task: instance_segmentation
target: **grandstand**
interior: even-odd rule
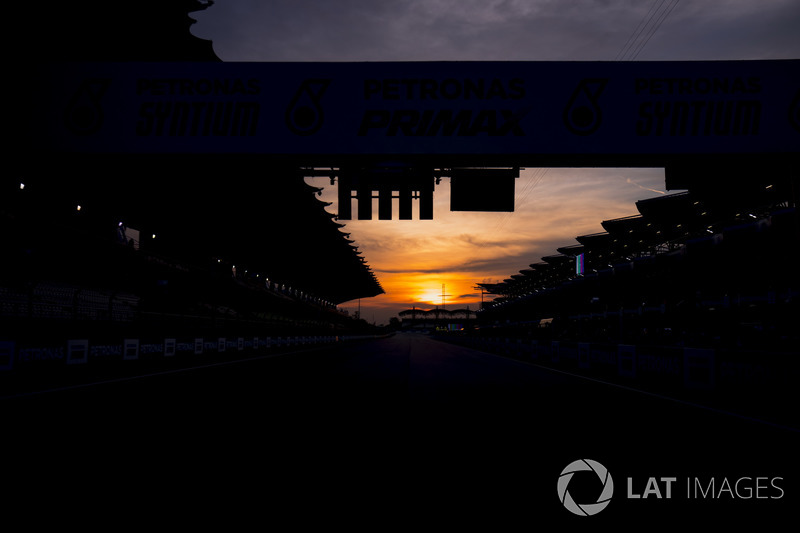
[[[461,331],[465,329],[473,327],[476,319],[476,312],[468,308],[450,310],[437,307],[433,309],[419,309],[415,308],[405,310],[399,313],[402,330],[427,332],[440,331]]]
[[[800,342],[795,320],[800,316],[798,276],[791,259],[800,237],[797,209],[797,179],[789,174],[731,172],[720,177],[674,183],[686,190],[637,202],[638,214],[601,222],[604,232],[577,237],[578,244],[567,245],[500,283],[480,285],[496,298],[478,312],[478,329],[468,341],[485,349],[659,390],[711,393],[726,406],[794,417],[789,399],[798,375],[797,347]]]
[[[78,153],[44,153],[24,135],[10,140],[7,172],[0,182],[0,237],[3,243],[3,260],[0,266],[0,345],[19,354],[28,347],[61,347],[66,339],[91,339],[94,344],[119,343],[126,338],[149,337],[163,343],[164,335],[222,336],[229,334],[307,338],[356,330],[365,326],[336,308],[339,303],[382,294],[383,288],[356,246],[317,197],[321,190],[307,185],[300,169],[256,156],[169,153],[145,155]],[[51,61],[219,61],[208,42],[190,35],[188,28],[193,22],[187,13],[209,7],[205,2],[147,1],[131,6],[92,1],[60,6],[13,5],[11,18],[32,37],[52,46],[45,54],[13,56],[11,65],[23,79],[29,66]],[[10,118],[12,132],[37,129],[26,112],[37,102],[26,102],[22,92]],[[98,12],[115,20],[113,24],[96,24]],[[0,368],[11,368],[11,363],[0,361]]]
[[[567,334],[587,338],[602,337],[628,343],[643,335],[672,336],[672,340],[713,345],[724,343],[767,345],[788,350],[797,337],[788,320],[797,309],[798,284],[796,275],[787,264],[790,248],[798,241],[798,222],[792,178],[773,176],[769,179],[727,180],[724,186],[716,180],[704,180],[684,191],[636,202],[639,214],[601,222],[605,232],[576,237],[578,244],[561,247],[553,254],[497,284],[480,284],[497,297],[478,314],[485,325],[509,320],[528,321],[555,318]],[[604,318],[592,327],[593,319]],[[632,323],[625,317],[637,317]]]
[[[163,325],[177,320],[205,325],[223,319],[267,322],[277,326],[305,323],[327,330],[345,318],[335,307],[345,301],[381,294],[380,284],[354,245],[317,197],[318,190],[305,184],[300,175],[253,184],[249,164],[178,158],[171,162],[141,158],[126,163],[112,157],[100,164],[96,156],[90,162],[103,170],[93,174],[89,162],[58,160],[58,169],[46,162],[28,166],[23,182],[3,181],[2,234],[5,249],[0,290],[5,339],[12,320],[42,323],[106,322]],[[139,230],[139,242],[120,239],[120,225]],[[170,183],[169,177],[190,174],[198,185]],[[233,186],[231,178],[223,178],[225,186],[211,186],[223,176],[240,174],[242,186]],[[81,169],[64,178],[59,168]],[[43,328],[28,326],[16,330],[41,332]]]

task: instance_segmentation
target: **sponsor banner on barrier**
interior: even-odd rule
[[[139,339],[125,339],[123,342],[123,360],[137,360],[139,357]]]
[[[616,345],[604,344],[592,344],[590,351],[590,360],[592,367],[598,367],[607,370],[612,369],[616,373],[618,365],[618,348]]]
[[[220,354],[234,352],[256,352],[263,348],[271,349],[295,346],[314,346],[324,343],[332,343],[337,339],[331,336],[263,337],[219,337],[214,340],[208,340],[202,337],[190,337],[183,339],[172,337],[161,339],[124,338],[117,341],[85,339],[71,339],[55,345],[22,345],[13,341],[0,341],[0,371],[11,371],[17,368],[35,369],[50,365],[81,365],[96,362],[134,361],[159,357],[168,358],[207,354]]]
[[[66,357],[66,344],[56,346],[28,346],[16,345],[16,352],[12,349],[8,356],[14,358],[9,364],[9,370],[18,366],[64,364]]]
[[[637,364],[636,359],[636,347],[633,345],[618,345],[618,373],[620,377],[632,378],[636,378],[636,368]]]
[[[9,370],[13,368],[14,363],[15,343],[7,341],[2,341],[0,344],[0,371]]]
[[[582,369],[587,369],[591,366],[590,363],[591,349],[589,343],[578,343],[577,348],[578,363],[578,367]]]
[[[139,359],[139,339],[125,339],[122,343],[123,347],[122,358],[125,361],[131,361]]]
[[[710,389],[715,387],[715,365],[714,350],[710,349],[684,348],[683,352],[684,368],[684,385],[688,388]]]
[[[75,364],[86,364],[88,361],[88,353],[89,341],[84,339],[85,340],[71,340],[67,342],[67,356],[66,363],[70,365]]]
[[[636,348],[636,370],[637,376],[649,377],[663,381],[669,381],[679,384],[682,382],[683,362],[683,357],[681,349],[677,348],[664,348],[649,346],[641,346]]]

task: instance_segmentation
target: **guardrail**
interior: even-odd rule
[[[346,339],[333,335],[301,335],[297,336],[190,336],[157,338],[151,337],[130,337],[113,340],[84,338],[69,338],[62,341],[40,342],[30,342],[0,341],[0,371],[10,372],[16,370],[24,371],[41,369],[45,370],[65,366],[76,366],[100,363],[119,362],[159,358],[188,358],[205,355],[212,355],[265,353],[289,348],[318,346],[340,342]]]
[[[275,352],[291,348],[320,346],[346,342],[389,337],[392,333],[364,335],[328,335],[206,336],[131,336],[113,339],[84,337],[68,338],[45,341],[0,341],[0,372],[52,369],[64,366],[75,366],[162,358],[166,359],[183,357],[191,360],[191,357],[239,354],[255,354]]]
[[[763,413],[774,414],[793,420],[799,428],[800,421],[794,407],[800,399],[796,383],[800,377],[800,360],[792,353],[698,347],[621,344],[556,340],[539,340],[500,336],[491,337],[448,335],[440,335],[436,339],[475,349],[581,375],[656,393],[664,393],[686,399],[701,399],[715,402],[722,406]]]

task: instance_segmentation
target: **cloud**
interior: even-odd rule
[[[472,300],[479,297],[481,295],[478,293],[471,293],[469,294],[464,294],[456,296],[455,299],[460,300],[462,300],[467,299]]]
[[[636,182],[630,178],[626,178],[626,182],[634,185],[644,190],[656,193],[661,195],[665,195],[667,193],[664,191],[658,190],[643,186]]]
[[[727,0],[723,2],[681,2],[659,30],[640,59],[657,60],[783,59],[800,58],[800,37],[796,29],[800,24],[800,3],[793,0],[771,0],[763,2],[754,2],[746,0]]]
[[[442,60],[614,60],[653,6],[651,2],[576,0],[567,2],[552,0],[345,0],[330,3],[313,0],[219,0],[212,8],[194,15],[199,22],[192,27],[193,34],[213,41],[217,54],[226,61],[419,61]],[[637,56],[639,60],[778,58],[797,57],[800,49],[796,29],[800,23],[800,4],[794,0],[728,0],[711,2],[678,2]]]

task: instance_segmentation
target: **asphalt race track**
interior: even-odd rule
[[[468,527],[490,531],[534,530],[543,525],[568,528],[613,525],[619,529],[650,530],[657,526],[760,524],[764,531],[778,531],[781,518],[792,515],[800,502],[797,458],[799,430],[637,391],[432,340],[426,336],[400,333],[390,337],[204,365],[92,380],[80,386],[50,386],[50,391],[4,396],[3,467],[5,511],[18,512],[29,526],[99,525],[109,531],[136,525],[188,530],[200,525],[228,531],[336,527],[381,530],[400,528],[450,531]],[[613,480],[613,496],[605,509],[592,516],[577,516],[562,505],[557,487],[562,470],[581,458],[602,463]],[[569,486],[570,497],[579,504],[595,503],[605,485],[590,471],[577,473]]]

